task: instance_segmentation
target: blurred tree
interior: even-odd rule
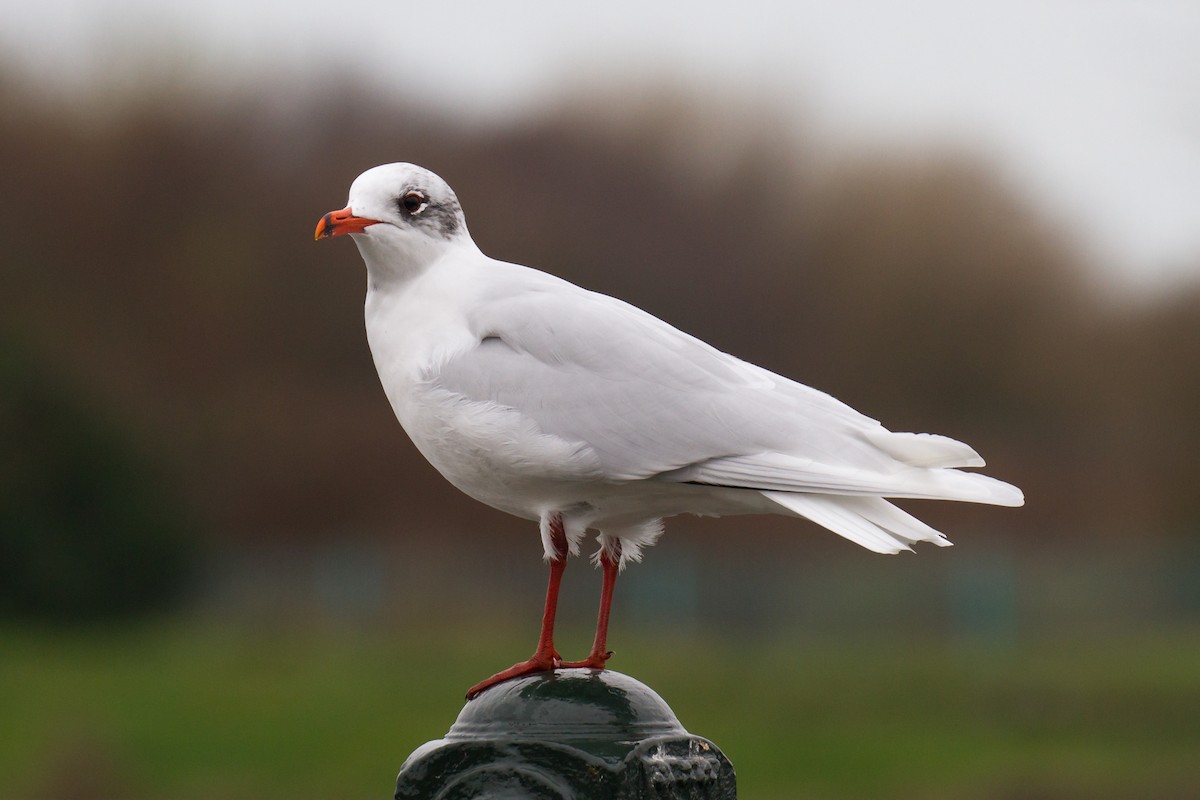
[[[195,551],[185,533],[185,514],[170,498],[155,467],[132,450],[129,437],[80,400],[80,395],[45,374],[45,369],[15,338],[0,337],[0,484],[0,615],[60,622],[79,622],[137,615],[161,609],[181,597],[190,577]]]

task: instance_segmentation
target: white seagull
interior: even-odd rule
[[[508,678],[563,667],[605,668],[609,610],[617,573],[661,536],[664,518],[676,515],[778,514],[804,517],[876,553],[907,551],[913,541],[949,545],[945,537],[884,498],[925,498],[1020,506],[1024,495],[1013,485],[955,468],[985,464],[970,446],[941,435],[893,432],[830,396],[715,349],[632,305],[534,269],[488,258],[470,238],[457,196],[442,178],[413,164],[397,163],[370,168],[352,183],[346,208],[323,215],[315,239],[351,234],[367,267],[366,333],[382,386],[402,426],[422,454],[446,479],[468,495],[499,510],[538,522],[550,574],[541,634],[534,656],[471,687],[469,698]],[[585,661],[565,662],[554,647],[553,630],[559,585],[568,554],[577,555],[586,531],[597,530],[603,585],[594,645]]]

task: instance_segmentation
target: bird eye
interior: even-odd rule
[[[423,211],[428,205],[428,201],[426,197],[423,193],[414,190],[408,192],[401,197],[400,204],[405,211],[411,215],[415,215]]]

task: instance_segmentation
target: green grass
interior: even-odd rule
[[[1037,642],[1020,647],[974,649],[940,642],[868,641],[854,642],[664,641],[621,634],[615,668],[634,675],[662,693],[688,729],[719,744],[738,769],[740,796],[748,800],[812,798],[1160,798],[1193,796],[1200,779],[1200,634],[1186,631],[1115,639]],[[0,798],[288,798],[390,798],[395,774],[410,750],[444,733],[459,710],[465,686],[526,654],[525,638],[494,632],[474,638],[408,630],[352,631],[234,628],[180,621],[119,632],[69,633],[0,628]]]

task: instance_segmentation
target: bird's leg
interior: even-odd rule
[[[585,660],[576,662],[564,662],[560,665],[565,668],[588,668],[600,670],[604,669],[607,661],[613,654],[606,649],[607,633],[615,583],[619,570],[621,547],[618,539],[611,549],[606,548],[601,551],[600,562],[603,573],[603,580],[600,604],[598,613],[596,633],[590,654]]]
[[[561,666],[562,660],[554,645],[553,635],[560,586],[568,554],[568,545],[561,514],[555,514],[550,520],[551,541],[556,555],[549,561],[549,576],[541,631],[535,652],[531,658],[493,675],[469,689],[466,696],[469,701],[487,689],[506,680],[538,672],[552,670]]]

